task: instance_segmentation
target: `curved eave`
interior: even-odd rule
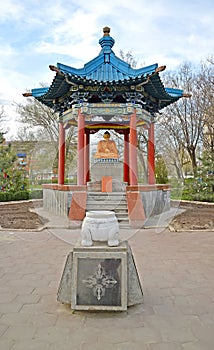
[[[53,101],[63,96],[69,91],[70,85],[65,81],[65,77],[62,75],[56,74],[56,75],[50,87],[49,88],[39,89],[33,89],[31,90],[32,94],[32,96],[49,107],[53,107],[54,104]]]
[[[167,106],[176,101],[183,96],[183,90],[169,88],[165,88],[158,74],[154,74],[145,78],[144,76],[116,81],[108,82],[100,82],[96,80],[89,79],[89,80],[83,77],[76,76],[72,76],[68,77],[70,83],[66,82],[65,76],[56,74],[52,84],[49,88],[32,89],[32,96],[49,107],[53,107],[54,103],[53,101],[61,97],[65,96],[68,92],[70,88],[70,84],[77,84],[82,84],[91,85],[102,84],[106,85],[107,83],[111,85],[117,84],[122,85],[137,85],[142,83],[144,87],[145,92],[147,93],[158,101],[159,101],[159,110]]]
[[[179,89],[169,88],[165,88],[166,92],[173,98],[180,99],[178,98],[183,97],[184,93],[183,90]]]
[[[101,81],[97,79],[92,79],[92,77],[81,76],[77,74],[73,75],[69,74],[70,73],[65,74],[65,70],[63,71],[60,70],[60,74],[58,73],[56,74],[54,79],[50,87],[46,88],[32,89],[32,96],[39,100],[41,102],[50,107],[53,107],[53,100],[59,99],[67,94],[72,84],[94,85],[98,84],[102,84],[107,85],[105,84],[115,85],[113,84],[127,85],[144,83],[148,77],[148,71],[153,72],[150,74],[154,74],[157,65],[153,65],[146,69],[137,70],[139,74],[139,72],[144,72],[144,74],[136,76],[132,76],[122,75],[122,73],[118,73],[114,80],[110,81],[106,80]],[[93,77],[95,78],[95,72]]]
[[[146,85],[144,87],[145,91],[151,96],[155,98],[159,101],[159,108],[161,109],[177,101],[177,100],[183,96],[183,90],[170,88],[165,88],[158,74],[154,75],[153,75]]]
[[[44,88],[40,88],[32,89],[31,92],[33,97],[38,98],[42,96],[46,93],[48,92],[49,88],[50,87],[46,87]]]
[[[160,109],[161,109],[168,106],[173,103],[177,101],[182,97],[184,97],[184,95],[183,90],[180,89],[166,88],[165,89],[167,97],[166,99],[160,99],[159,106],[160,104]]]

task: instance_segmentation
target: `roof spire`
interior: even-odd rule
[[[111,37],[109,33],[110,33],[110,28],[106,26],[106,27],[103,28],[103,33],[104,33],[102,38],[99,41],[100,46],[101,44],[102,49],[101,53],[111,53],[111,49],[113,46],[115,42],[113,38]]]

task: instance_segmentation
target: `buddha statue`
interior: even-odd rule
[[[98,159],[118,159],[119,157],[117,148],[115,142],[112,140],[110,140],[110,134],[107,130],[103,135],[104,140],[99,141],[97,147],[97,151],[95,155],[95,158]]]

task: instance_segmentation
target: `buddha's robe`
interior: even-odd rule
[[[97,147],[97,151],[95,155],[95,158],[105,158],[110,159],[108,158],[116,159],[119,157],[116,145],[114,141],[110,140],[101,140],[100,142],[99,140]]]

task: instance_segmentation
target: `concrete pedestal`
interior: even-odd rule
[[[120,243],[118,247],[109,247],[100,242],[96,242],[92,247],[84,247],[80,245],[76,246],[72,251],[68,253],[64,269],[59,286],[57,296],[57,300],[66,304],[70,304],[72,309],[81,310],[107,310],[118,311],[125,310],[130,306],[143,303],[143,293],[131,249],[127,241]]]
[[[102,181],[102,177],[105,176],[111,176],[113,180],[117,180],[121,182],[123,182],[123,163],[118,161],[107,162],[108,158],[105,162],[95,162],[91,168],[91,179],[93,182],[96,181]]]

